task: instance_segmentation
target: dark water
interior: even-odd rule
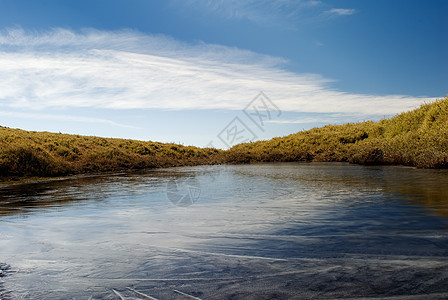
[[[189,299],[174,290],[204,299],[306,299],[343,298],[448,299],[448,172],[398,167],[364,167],[345,164],[306,163],[192,167],[155,170],[137,174],[111,174],[103,176],[79,177],[55,181],[21,184],[0,187],[0,262],[11,266],[0,279],[0,299],[119,299],[113,289],[125,297],[138,297],[129,287],[158,299]]]

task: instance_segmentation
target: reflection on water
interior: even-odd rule
[[[141,173],[78,177],[54,181],[20,184],[0,187],[0,262],[11,265],[0,285],[0,295],[6,298],[39,299],[118,299],[112,288],[127,296],[136,296],[125,288],[130,287],[159,299],[186,299],[177,290],[206,299],[256,299],[377,297],[423,295],[442,299],[448,297],[448,267],[448,172],[397,167],[362,167],[345,164],[311,163],[285,163],[230,166],[209,166],[153,170]]]

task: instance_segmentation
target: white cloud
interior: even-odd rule
[[[220,18],[238,20],[246,20],[265,27],[280,27],[284,29],[293,29],[297,27],[298,23],[302,23],[306,20],[308,21],[318,17],[326,5],[320,1],[314,0],[278,0],[274,1],[270,0],[213,0],[209,1],[197,0],[171,0],[175,5],[172,7],[183,9],[192,10],[203,14],[216,16]]]
[[[316,0],[278,0],[274,1],[270,0],[212,0],[208,1],[198,0],[169,0],[174,3],[173,8],[176,9],[193,11],[195,13],[231,20],[246,20],[262,27],[269,27],[280,28],[284,30],[295,30],[303,26],[309,26],[313,23],[329,22],[330,17],[347,15],[351,15],[355,13],[356,9],[332,8],[329,4]]]
[[[266,123],[281,124],[315,124],[319,123],[330,124],[343,124],[349,122],[360,122],[368,120],[376,119],[380,116],[376,115],[370,115],[366,114],[360,115],[355,114],[335,113],[328,114],[326,113],[321,113],[323,114],[301,115],[292,119],[274,119],[265,121]]]
[[[141,129],[135,126],[118,123],[110,120],[99,118],[83,117],[70,115],[56,114],[39,113],[33,112],[29,113],[29,112],[5,111],[0,111],[0,116],[5,117],[9,117],[25,119],[41,120],[50,121],[48,120],[57,121],[82,122],[83,123],[97,123],[126,128],[135,129]]]
[[[355,9],[349,9],[337,8],[333,8],[327,11],[327,13],[334,15],[338,15],[343,16],[348,15],[352,15],[357,12],[356,11]]]
[[[89,30],[79,33],[63,30],[56,30],[44,33],[26,33],[20,30],[13,30],[0,33],[0,107],[41,110],[48,108],[96,108],[129,109],[149,108],[164,109],[242,109],[262,89],[283,111],[326,113],[345,113],[359,115],[389,115],[411,109],[430,99],[398,95],[381,96],[347,93],[326,88],[329,80],[314,74],[299,74],[286,71],[281,67],[285,60],[238,49],[201,43],[193,44],[182,43],[164,36],[152,36],[130,31],[106,32]]]
[[[276,120],[269,120],[265,121],[266,123],[283,124],[305,124],[322,123],[326,123],[331,124],[337,122],[337,119],[333,118],[317,117],[306,117],[304,118],[292,120],[280,120],[282,119]]]

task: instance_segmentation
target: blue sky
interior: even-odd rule
[[[191,145],[225,147],[246,139],[228,140],[223,136],[234,129],[253,140],[282,136],[317,126],[367,120],[377,120],[417,107],[422,103],[447,95],[448,69],[448,25],[444,20],[448,12],[448,1],[393,1],[241,0],[168,0],[164,1],[130,0],[50,1],[0,0],[0,125],[22,129],[181,143]]]

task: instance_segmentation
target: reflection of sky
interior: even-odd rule
[[[103,288],[107,280],[114,278],[180,278],[187,272],[180,267],[190,260],[198,261],[192,270],[203,269],[203,264],[210,259],[219,262],[219,268],[215,265],[207,276],[222,276],[223,266],[230,266],[234,260],[249,260],[245,268],[251,275],[269,272],[282,272],[290,268],[285,265],[273,270],[257,271],[255,266],[263,260],[269,265],[283,262],[291,267],[297,259],[340,257],[350,255],[384,255],[393,256],[402,255],[415,257],[447,257],[448,241],[446,234],[446,221],[429,213],[418,193],[406,196],[406,184],[412,183],[415,192],[424,173],[425,177],[432,174],[439,184],[448,178],[445,173],[405,168],[367,168],[337,164],[313,164],[292,164],[194,167],[150,171],[144,174],[91,177],[27,185],[32,188],[34,205],[26,208],[15,207],[15,214],[8,208],[8,214],[0,218],[2,259],[21,271],[9,277],[7,283],[15,290],[75,289],[78,284],[81,290],[95,282]],[[185,176],[198,178],[202,194],[196,204],[186,207],[175,207],[166,196],[167,182],[175,177],[182,181]],[[1,189],[0,196],[4,200],[26,200],[26,189],[24,185],[15,190]],[[433,185],[432,197],[438,193],[442,197],[445,191],[438,185]],[[231,276],[242,275],[240,267],[235,267]],[[444,203],[439,203],[438,210],[443,210]]]

